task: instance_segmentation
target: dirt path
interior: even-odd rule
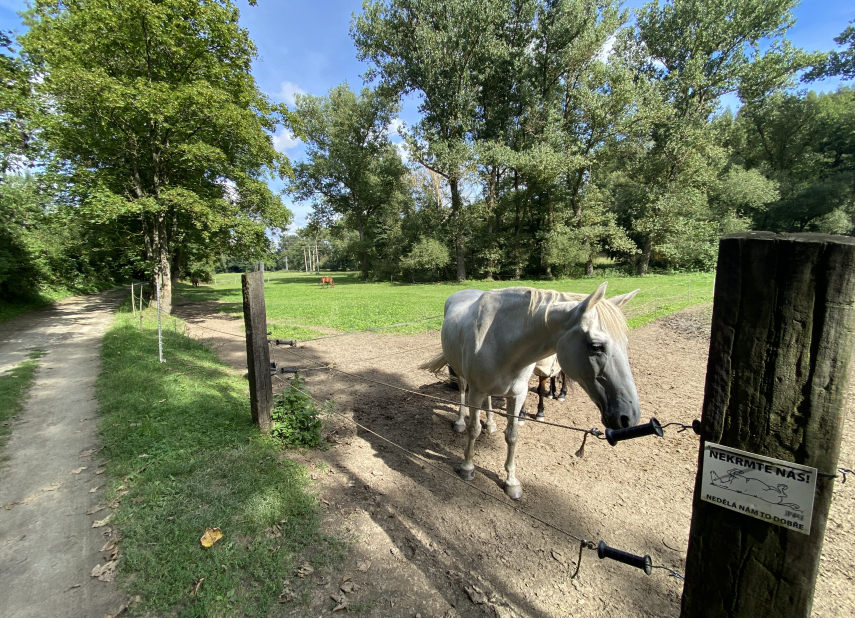
[[[359,588],[347,595],[352,608],[368,616],[434,617],[519,616],[678,616],[683,583],[656,570],[652,576],[585,552],[579,578],[571,581],[579,547],[566,537],[494,501],[346,421],[332,417],[328,429],[332,449],[289,455],[308,465],[328,514],[327,528],[355,540],[350,557],[342,567],[298,582],[297,594],[307,594],[311,606],[282,609],[287,616],[329,615],[331,597],[346,580]],[[667,429],[665,438],[630,441],[613,448],[601,441],[588,442],[586,457],[577,459],[578,435],[529,421],[522,430],[517,452],[517,472],[525,493],[518,506],[566,530],[638,554],[650,554],[654,563],[684,571],[698,448],[696,436]],[[630,356],[644,417],[686,423],[700,416],[712,309],[704,305],[658,321],[630,333]],[[457,408],[316,369],[306,371],[308,389],[318,398],[335,400],[340,413],[383,435],[451,473],[461,460],[465,438],[449,430]],[[275,350],[281,366],[306,368],[330,363],[355,374],[453,400],[457,393],[416,367],[440,349],[437,332],[410,337],[385,334],[361,334]],[[812,615],[825,618],[855,614],[852,566],[855,537],[855,492],[851,482],[836,484]],[[235,368],[245,369],[245,345],[241,337],[242,321],[178,306],[175,313],[190,320],[193,335],[206,340]],[[481,436],[476,446],[476,486],[501,499],[505,448],[503,419],[498,419],[499,433]],[[547,421],[585,427],[600,426],[598,410],[578,388],[564,402],[547,401]],[[850,390],[840,466],[855,465],[855,392]],[[538,401],[532,391],[526,406],[531,411]]]
[[[89,491],[106,483],[98,473],[95,384],[100,365],[99,356],[102,336],[112,319],[113,311],[127,291],[114,291],[67,299],[53,308],[34,312],[0,324],[0,373],[25,359],[29,349],[45,349],[28,401],[2,453],[6,459],[0,466],[0,596],[4,618],[60,616],[71,618],[99,618],[117,613],[127,597],[112,584],[89,577],[94,566],[105,563],[100,550],[105,543],[104,528],[92,528],[93,520],[106,518],[110,509],[89,516],[87,512],[98,504],[100,491]]]

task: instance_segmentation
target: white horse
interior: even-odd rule
[[[459,473],[464,480],[474,480],[474,444],[481,431],[480,408],[487,396],[499,396],[507,398],[508,422],[505,437],[507,447],[505,493],[518,500],[522,495],[522,487],[515,474],[514,454],[518,437],[519,413],[527,395],[529,379],[537,362],[554,354],[567,376],[580,384],[600,410],[602,423],[613,430],[636,425],[641,417],[638,398],[627,355],[627,325],[621,309],[639,290],[605,300],[607,283],[602,283],[591,296],[529,288],[515,287],[484,292],[470,289],[453,293],[446,302],[441,336],[443,353],[420,367],[436,372],[448,364],[458,376],[461,392],[470,411],[467,426],[468,439]],[[492,412],[488,411],[487,432],[495,431]]]
[[[532,375],[538,377],[538,386],[537,391],[539,399],[535,420],[545,421],[545,399],[552,398],[561,401],[565,400],[568,388],[568,378],[561,368],[557,360],[557,355],[553,355],[537,362],[533,368]],[[465,420],[467,407],[465,398],[466,390],[465,382],[461,382],[453,369],[449,366],[450,377],[457,382],[460,393],[460,404],[458,418],[453,425],[454,432],[462,433],[466,431],[466,424]],[[493,419],[492,399],[489,395],[486,400],[486,424],[484,428],[489,435],[497,431],[497,426]],[[523,426],[527,416],[524,406],[519,413],[519,424]],[[560,394],[557,389],[556,380],[559,376],[563,379]],[[551,381],[548,389],[544,386],[547,380]]]

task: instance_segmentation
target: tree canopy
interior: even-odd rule
[[[47,154],[50,181],[62,187],[60,198],[92,221],[114,223],[126,234],[127,257],[162,282],[165,307],[169,309],[171,293],[170,278],[178,275],[186,252],[263,252],[267,246],[265,228],[287,226],[291,214],[268,186],[265,178],[289,174],[288,160],[274,150],[270,135],[286,110],[272,103],[258,90],[249,68],[256,51],[247,31],[238,25],[238,11],[229,0],[83,0],[72,3],[37,0],[23,18],[29,29],[21,39],[25,60],[39,79],[34,85],[41,106],[37,121]]]

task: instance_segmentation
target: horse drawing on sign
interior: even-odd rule
[[[191,277],[191,283],[193,287],[198,287],[199,285],[199,280],[197,277],[193,277],[192,279]]]
[[[322,278],[321,276],[319,283],[320,283],[322,287],[326,287],[326,283],[332,286],[332,287],[336,287],[332,277],[330,276],[323,276]]]
[[[469,409],[467,429],[468,439],[459,473],[464,480],[474,480],[474,444],[481,431],[479,408],[488,396],[506,397],[509,417],[505,435],[507,447],[505,493],[516,500],[522,496],[522,487],[515,474],[515,450],[518,439],[519,414],[526,397],[530,377],[537,362],[554,354],[567,376],[579,384],[599,408],[603,424],[612,429],[622,429],[638,423],[640,414],[637,392],[628,361],[626,320],[620,310],[638,291],[605,300],[607,283],[603,283],[589,296],[519,287],[488,291],[462,290],[451,295],[446,302],[441,337],[443,353],[420,367],[436,372],[447,363],[458,376],[461,391],[466,391],[465,402]]]

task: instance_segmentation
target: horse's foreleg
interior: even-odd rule
[[[544,398],[549,396],[549,392],[544,393],[544,386],[547,380],[548,379],[544,377],[540,377],[539,380],[538,392],[539,398],[538,407],[536,416],[536,420],[542,421],[545,420],[545,409]]]
[[[494,420],[493,415],[492,404],[491,397],[487,396],[486,415],[486,424],[484,430],[489,434],[494,434],[497,430],[497,426]]]
[[[460,394],[460,406],[457,420],[453,425],[453,430],[458,433],[463,433],[466,429],[466,421],[465,417],[466,413],[466,382],[459,374],[457,377]]]
[[[513,499],[517,500],[522,497],[522,487],[515,474],[515,449],[518,438],[518,434],[519,422],[518,415],[525,399],[525,395],[516,397],[510,397],[506,398],[509,415],[507,427],[505,431],[505,438],[507,446],[507,455],[505,467],[508,476],[506,480],[504,490],[507,495]]]
[[[470,386],[467,398],[469,408],[469,420],[467,426],[467,435],[468,439],[464,454],[464,460],[460,468],[459,473],[462,479],[468,481],[474,480],[474,459],[475,441],[481,432],[480,415],[480,407],[485,399],[486,395],[477,392]]]
[[[554,375],[550,377],[550,390],[548,394],[548,398],[553,399],[557,399],[558,393],[556,382],[558,376]]]
[[[562,387],[560,392],[557,397],[558,401],[565,401],[568,390],[568,379],[566,374],[561,370],[560,375],[562,382]]]

